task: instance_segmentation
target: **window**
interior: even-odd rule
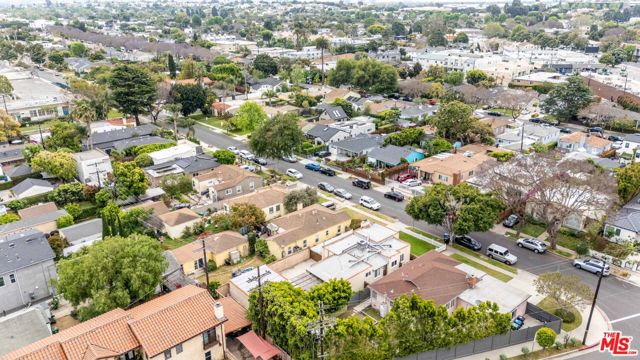
[[[287,251],[288,254],[291,254],[292,252],[292,247],[289,247]]]
[[[205,360],[212,360],[212,356],[210,351],[209,351],[205,353]]]
[[[254,190],[255,186],[253,181],[251,182],[249,182],[249,188],[250,190]]]
[[[438,175],[438,178],[439,180],[447,182],[448,180],[448,176],[440,175]]]
[[[198,269],[204,267],[204,259],[202,258],[197,259],[199,260],[194,261],[194,269]]]
[[[615,234],[616,236],[620,236],[621,232],[621,229],[620,228],[616,228],[615,230]]]
[[[203,345],[205,349],[209,348],[215,344],[217,340],[216,335],[216,330],[214,327],[203,332]]]
[[[243,186],[239,185],[237,186],[236,187],[236,193],[241,193],[242,191],[242,187]]]
[[[9,277],[10,283],[15,283],[16,281],[15,274],[10,274]]]
[[[630,144],[631,143],[627,142],[625,144],[625,148],[629,148]]]
[[[380,276],[380,269],[376,269],[375,271],[374,269],[374,277],[376,277],[376,278]]]
[[[365,277],[369,277],[371,274],[370,270],[369,273],[368,271],[365,275]]]
[[[274,208],[273,207],[269,207],[269,214],[273,214],[274,212]]]
[[[341,233],[341,225],[338,225],[337,232],[337,233]]]
[[[38,116],[44,116],[46,114],[44,110],[40,109],[38,109]]]
[[[318,243],[319,241],[319,235],[316,235],[315,239],[315,243]]]
[[[454,307],[455,305],[455,298],[453,299],[447,303],[445,305],[447,309],[450,309]]]
[[[473,170],[469,172],[469,176],[473,176],[474,172]]]
[[[404,254],[400,254],[400,262],[402,263],[404,260]]]
[[[325,232],[325,236],[329,236],[329,230],[326,230]]]
[[[30,110],[30,117],[37,117],[37,110]]]
[[[176,347],[176,354],[179,354],[183,352],[183,346],[182,344],[178,344]]]
[[[307,246],[307,242],[306,238],[303,242],[303,248],[306,248]]]
[[[275,209],[279,212],[281,208],[280,204],[277,204]]]
[[[233,190],[231,189],[226,189],[225,191],[225,195],[231,195],[233,192]]]
[[[167,359],[171,359],[172,356],[171,349],[164,351],[164,356],[165,360]]]
[[[0,287],[3,287],[5,284],[4,279],[1,275],[0,277]]]
[[[398,262],[399,261],[395,260],[393,262],[392,260],[391,267],[396,267]]]

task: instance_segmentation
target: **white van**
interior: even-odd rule
[[[515,255],[511,254],[508,249],[499,245],[495,244],[491,244],[487,249],[486,253],[489,258],[497,260],[503,262],[508,265],[512,265],[516,263],[518,259]]]

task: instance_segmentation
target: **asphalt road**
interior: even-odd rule
[[[634,336],[634,347],[640,350],[640,288],[613,277],[608,277],[603,279],[597,304],[606,313],[610,320],[615,322],[612,327],[626,335]],[[586,283],[595,288],[597,281],[597,276],[588,272],[575,269],[569,260],[553,253],[537,254],[525,249],[518,248],[513,240],[504,236],[491,232],[471,233],[471,236],[482,243],[484,249],[493,242],[508,248],[518,257],[517,268],[536,274],[558,271],[564,273],[577,275]],[[288,168],[295,168],[305,176],[300,180],[309,185],[315,186],[323,180],[337,188],[343,188],[352,193],[355,203],[361,195],[367,195],[377,200],[382,206],[380,212],[401,221],[434,234],[441,235],[444,230],[440,227],[427,224],[421,221],[415,221],[403,211],[405,203],[399,203],[385,198],[381,192],[373,190],[362,190],[351,185],[350,181],[339,177],[329,177],[313,171],[305,169],[303,164],[280,161],[276,163],[270,161],[268,167],[274,167],[283,172]],[[235,145],[238,149],[249,149],[246,144],[224,135],[214,132],[207,128],[200,125],[195,125],[195,136],[207,144],[222,148]],[[588,360],[595,359],[614,359],[604,354],[596,353],[589,353],[575,358]]]

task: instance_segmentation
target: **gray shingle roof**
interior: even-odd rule
[[[386,147],[382,147],[374,148],[368,155],[368,157],[391,165],[396,165],[400,164],[402,158],[404,158],[409,155],[412,151],[410,148],[400,147],[393,145],[387,145]]]
[[[27,175],[33,173],[33,171],[31,167],[27,164],[21,164],[21,165],[14,167],[7,171],[7,175],[10,177],[22,176]]]
[[[30,230],[21,233],[0,237],[0,274],[10,273],[22,268],[24,268],[49,260],[53,259],[55,255],[43,233],[36,230]]]
[[[122,140],[111,143],[113,148],[119,151],[123,151],[130,147],[137,146],[152,144],[168,143],[172,141],[158,136],[146,136],[144,137],[137,137],[129,139]]]
[[[42,215],[26,219],[8,223],[0,226],[0,234],[4,235],[5,234],[19,230],[25,229],[41,224],[51,221],[55,221],[60,217],[67,214],[66,210],[62,209],[54,212],[50,212]]]
[[[0,151],[0,163],[1,163],[18,160],[25,158],[22,154],[22,150],[23,149],[19,148],[17,149],[11,149],[3,151]]]
[[[324,125],[318,124],[320,125],[316,125],[307,132],[307,136],[320,139],[324,142],[328,141],[341,131],[341,130],[331,127]]]
[[[343,119],[348,118],[347,114],[345,112],[342,107],[338,106],[329,106],[325,107],[325,113],[334,121]]]
[[[19,198],[23,193],[36,186],[47,187],[52,190],[56,187],[46,180],[38,179],[28,178],[16,185],[10,190]]]
[[[359,153],[365,150],[372,149],[382,144],[384,140],[384,136],[373,136],[365,135],[347,139],[333,143],[331,146],[355,153]]]
[[[61,229],[61,231],[66,239],[70,243],[90,237],[94,236],[98,234],[102,235],[103,227],[102,220],[98,218],[83,222]]]
[[[628,230],[636,233],[640,233],[640,195],[638,195],[623,207],[618,213],[611,217],[611,219],[608,223],[620,228]]]
[[[200,172],[200,171],[213,169],[219,166],[219,164],[212,155],[208,154],[200,154],[195,156],[179,159],[174,163],[182,169],[186,173],[191,173],[189,174]]]
[[[152,134],[158,127],[154,125],[150,124],[146,124],[136,127],[128,128],[120,130],[116,130],[96,133],[92,135],[92,141],[95,147],[102,148],[108,148],[112,147],[110,143],[134,137],[144,136],[148,136]]]

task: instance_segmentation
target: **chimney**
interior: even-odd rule
[[[224,311],[223,310],[223,306],[220,302],[216,301],[214,305],[214,314],[218,320],[222,320],[225,319]]]
[[[471,289],[475,288],[479,280],[475,275],[471,275],[466,277],[467,284]]]

